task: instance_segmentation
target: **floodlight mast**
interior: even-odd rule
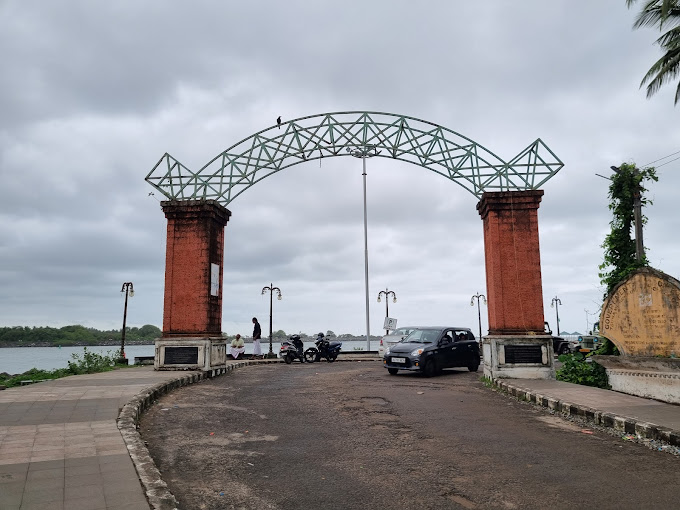
[[[354,157],[363,159],[363,206],[364,228],[365,266],[365,296],[366,318],[366,333],[367,351],[371,351],[370,342],[370,325],[369,302],[368,264],[367,224],[367,208],[366,185],[366,159],[372,157],[376,156],[380,153],[374,146],[362,146],[364,147],[347,148],[347,151]]]

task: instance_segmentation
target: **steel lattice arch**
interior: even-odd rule
[[[335,112],[298,118],[263,130],[229,147],[197,171],[192,171],[166,152],[144,179],[170,200],[215,200],[225,206],[246,190],[263,179],[293,165],[327,157],[350,156],[353,151],[371,151],[378,156],[412,163],[437,173],[461,186],[478,198],[486,191],[521,191],[538,189],[562,168],[563,164],[541,139],[537,139],[507,162],[476,142],[447,128],[417,118],[381,112]]]

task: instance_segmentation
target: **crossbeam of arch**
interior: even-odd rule
[[[352,111],[319,114],[292,120],[267,128],[244,139],[222,152],[197,171],[192,171],[169,154],[165,153],[144,179],[170,200],[215,200],[226,206],[249,188],[265,178],[294,165],[322,158],[350,156],[352,151],[371,151],[379,157],[390,158],[411,163],[426,168],[458,184],[478,198],[486,191],[518,191],[538,189],[564,166],[560,159],[538,138],[507,162],[476,142],[458,133],[433,123],[412,117],[388,113]]]

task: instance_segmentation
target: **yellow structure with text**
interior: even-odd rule
[[[604,303],[600,319],[600,333],[612,341],[623,355],[634,356],[656,356],[673,357],[680,354],[680,281],[660,271],[650,268],[641,268],[616,287]]]

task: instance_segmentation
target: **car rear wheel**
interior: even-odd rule
[[[477,372],[480,364],[480,360],[479,358],[475,358],[468,366],[468,370],[471,372]]]
[[[398,373],[398,369],[394,368],[388,368],[388,373],[391,375],[396,375]]]
[[[435,361],[432,359],[428,359],[425,364],[423,368],[423,374],[427,377],[431,377],[437,374],[437,367]]]

